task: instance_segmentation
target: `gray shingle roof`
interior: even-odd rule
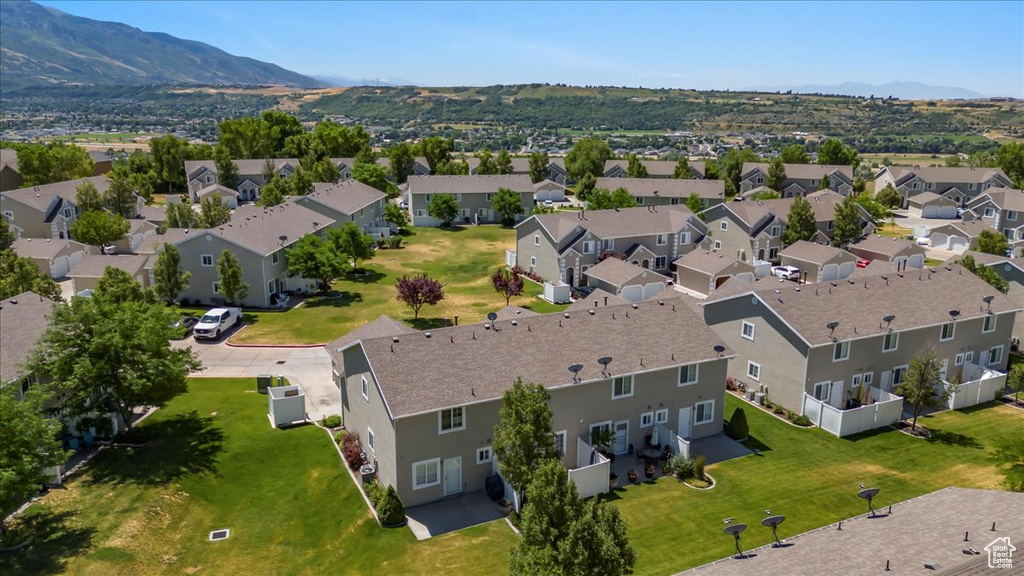
[[[588,297],[582,298],[577,300],[568,306],[567,312],[582,311],[603,307],[629,305],[628,301],[610,293],[602,289],[595,289]]]
[[[811,263],[819,265],[832,262],[851,261],[856,261],[856,256],[842,249],[834,247],[801,240],[784,249],[780,254],[781,258],[787,256]]]
[[[12,244],[12,248],[19,256],[30,258],[45,258],[51,260],[62,250],[70,244],[74,244],[84,251],[89,250],[86,245],[68,239],[20,238]]]
[[[109,179],[104,175],[53,183],[2,192],[3,195],[16,200],[21,203],[34,208],[44,213],[55,197],[60,197],[65,200],[74,201],[77,188],[84,181],[89,181],[93,183],[101,194],[106,191],[109,186]]]
[[[163,234],[154,234],[146,237],[136,250],[137,254],[155,254],[162,245],[166,243],[175,245],[194,235],[200,235],[205,231],[201,229],[192,229],[170,228]]]
[[[839,281],[835,283],[803,286],[773,285],[763,288],[753,284],[754,289],[727,295],[713,293],[704,304],[754,294],[813,346],[833,342],[826,323],[838,321],[834,335],[839,341],[886,333],[886,326],[880,319],[889,314],[897,316],[889,326],[896,331],[944,324],[950,320],[949,310],[960,310],[958,321],[983,317],[987,313],[982,297],[994,296],[991,306],[992,313],[1002,313],[1024,308],[1024,304],[1014,302],[959,265],[925,270],[910,270],[900,275],[894,274]]]
[[[448,193],[452,194],[465,193],[494,193],[500,188],[506,188],[521,193],[534,193],[533,184],[528,176],[523,174],[513,174],[511,175],[476,175],[436,176],[412,176],[408,178],[409,189],[412,194],[435,194]]]
[[[921,254],[925,254],[925,249],[912,241],[900,238],[893,238],[876,235],[870,235],[848,246],[851,252],[865,251],[886,256],[890,259],[898,255],[908,255],[917,253]]]
[[[142,270],[148,258],[146,255],[103,255],[87,254],[69,270],[68,277],[99,278],[103,275],[107,267],[113,267],[124,271],[134,277]]]
[[[721,341],[689,308],[667,301],[662,306],[654,302],[640,302],[637,309],[627,306],[600,308],[594,316],[587,313],[549,314],[516,320],[516,327],[509,321],[496,322],[497,331],[477,324],[431,330],[429,338],[422,332],[401,336],[396,344],[391,337],[361,340],[361,344],[392,414],[396,418],[500,398],[517,378],[551,388],[573,385],[568,366],[575,363],[584,364],[579,376],[584,383],[604,379],[598,358],[608,356],[614,358],[608,368],[611,375],[653,370],[714,359],[719,356],[712,348]]]
[[[900,168],[891,166],[889,169],[895,181],[899,183],[912,175],[916,175],[927,182],[953,183],[957,184],[982,183],[997,175],[1001,176],[1008,181],[1009,180],[1001,168],[946,167],[906,167]]]
[[[687,198],[692,194],[696,193],[699,197],[709,199],[724,199],[725,189],[723,180],[671,179],[639,178],[597,178],[596,187],[612,190],[622,187],[627,189],[632,196],[650,197]]]
[[[196,195],[201,198],[211,194],[218,194],[222,196],[232,196],[237,197],[239,193],[235,190],[216,183],[214,183],[203,188],[196,192]]]
[[[261,175],[267,159],[236,159],[234,162],[238,170],[240,176]],[[186,160],[184,164],[186,176],[189,177],[200,167],[204,167],[212,171],[216,172],[216,164],[214,160]],[[298,158],[278,158],[273,160],[275,167],[275,171],[286,165],[290,165],[294,168],[298,168],[300,164]]]
[[[213,229],[192,231],[199,237],[207,233],[214,234],[261,255],[266,256],[297,241],[302,237],[327,227],[335,221],[328,217],[291,202],[286,202],[280,205],[266,208],[248,204],[237,209],[228,223]]]
[[[937,233],[947,233],[957,231],[965,235],[972,240],[976,238],[985,230],[991,230],[990,226],[982,220],[975,220],[951,222],[934,228],[930,231],[929,235]]]
[[[17,151],[11,148],[0,148],[0,169],[4,166],[9,166],[17,172],[19,168],[18,163]]]
[[[509,305],[496,311],[497,319],[498,321],[515,319],[535,316],[539,316],[539,314],[528,309],[513,305]]]
[[[963,254],[951,257],[944,264],[949,265],[967,256],[971,256],[976,264],[988,266],[1005,263],[1009,263],[1024,271],[1024,258],[1012,258],[1001,255],[996,255],[974,251],[965,251]]]
[[[1005,188],[992,188],[985,192],[993,201],[998,206],[1004,210],[1010,210],[1020,212],[1024,212],[1024,190]],[[1024,220],[1024,216],[1018,216],[1018,221]]]
[[[368,206],[386,197],[384,193],[374,188],[356,180],[347,180],[339,183],[315,183],[313,192],[305,196],[292,197],[291,201],[303,205],[316,203],[342,214],[351,215]]]
[[[646,274],[650,283],[659,280],[664,281],[668,278],[654,271],[632,263],[609,256],[583,273],[588,276],[615,286],[621,286],[627,282],[639,276]]]
[[[55,302],[31,292],[26,292],[0,302],[0,385],[15,381],[28,374],[23,365],[29,357],[38,340],[49,325],[49,317]]]
[[[731,267],[738,262],[737,268],[743,267],[744,271],[749,270],[753,271],[753,266],[734,258],[727,258],[720,252],[714,252],[698,248],[677,259],[673,264],[702,272],[712,275],[726,268]]]
[[[917,206],[923,206],[931,204],[944,205],[959,205],[952,200],[933,192],[925,192],[913,196],[908,199],[909,204]]]
[[[342,357],[340,351],[349,345],[360,340],[398,336],[415,333],[414,329],[405,324],[386,315],[381,315],[375,319],[346,334],[326,345],[327,350],[337,364],[342,365]]]
[[[674,174],[675,168],[678,163],[677,161],[659,160],[640,160],[640,163],[644,166],[648,173],[649,177],[666,177],[670,178]],[[619,166],[624,172],[628,167],[628,159],[613,159],[605,161],[604,172],[606,173],[615,166]]]
[[[820,180],[823,176],[832,174],[837,171],[851,180],[853,179],[853,170],[851,166],[847,165],[796,164],[784,164],[787,178],[792,179],[816,179]],[[742,177],[745,178],[755,169],[760,170],[763,174],[767,174],[770,166],[770,163],[752,163],[748,162],[743,164],[742,169]]]
[[[579,212],[559,212],[532,216],[558,241],[575,232],[578,226],[588,230],[602,238],[629,237],[662,233],[673,233],[682,230],[689,222],[697,229],[703,231],[705,227],[694,214],[683,205],[674,206],[640,207],[615,210],[586,210]]]

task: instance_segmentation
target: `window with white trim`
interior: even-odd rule
[[[948,322],[950,323],[943,324],[940,331],[940,341],[944,341],[953,340],[955,333],[955,326],[954,322]]]
[[[429,194],[424,194],[423,197],[423,199],[425,203],[429,203],[431,199],[431,195]]]
[[[614,248],[614,241],[613,237],[608,239],[604,239],[603,242],[603,249],[606,251],[613,250]]]
[[[584,241],[583,244],[583,254],[589,254],[593,253],[594,249],[594,241]]]
[[[658,234],[656,238],[656,245],[659,246],[663,246],[667,244],[667,235],[665,234]]]
[[[964,358],[965,362],[973,362],[974,358],[974,352],[973,350],[969,350],[964,352]]]
[[[220,283],[216,281],[212,283],[212,289],[213,293],[218,294],[220,294]]]
[[[634,198],[638,206],[644,204],[644,197],[640,196],[635,196]]]
[[[537,263],[537,259],[536,256],[531,256],[531,267],[536,267]]]
[[[678,236],[678,243],[681,245],[690,244],[690,232],[681,232]]]
[[[206,267],[212,267],[214,264],[214,260],[213,255],[209,254],[201,254],[201,266]]]
[[[694,423],[698,425],[708,423],[714,421],[714,400],[706,400],[708,401],[699,402],[694,405],[695,411],[695,418]]]
[[[849,358],[850,348],[850,341],[843,341],[834,343],[833,362],[845,361]]]
[[[412,463],[413,477],[413,489],[416,490],[440,484],[440,460],[437,458],[434,459]]]
[[[897,350],[898,346],[899,334],[895,332],[887,332],[883,337],[882,352],[888,352]]]
[[[872,386],[873,382],[873,378],[874,372],[866,372],[862,374],[862,384],[866,387]]]
[[[612,397],[614,399],[633,396],[633,376],[627,376],[617,377],[613,379],[612,384],[613,384]]]
[[[657,256],[655,259],[655,269],[663,269],[667,267],[667,256]]]
[[[534,242],[535,246],[540,246],[540,235],[538,234],[534,236]]]
[[[984,316],[982,332],[987,333],[993,332],[996,328],[996,316],[991,314]]]
[[[485,446],[487,447],[478,448],[476,451],[476,462],[478,465],[481,464],[488,463],[492,461],[492,446]]]
[[[728,221],[723,220],[720,224],[720,230],[723,231],[727,231],[728,229]]]
[[[417,209],[416,212],[416,216],[422,218],[427,216],[427,211],[423,209]]]
[[[1009,221],[1016,221],[1017,219],[1017,211],[1009,210],[1006,213],[1006,220]]]
[[[562,455],[566,454],[565,453],[565,448],[566,444],[567,432],[565,430],[554,433],[554,437],[556,452]]]
[[[655,424],[666,424],[668,421],[668,409],[660,409],[655,412],[654,420]]]
[[[715,240],[713,246],[713,250],[716,251],[720,251],[722,247],[722,245],[721,241],[717,240]]]
[[[909,367],[906,365],[897,367],[892,370],[892,387],[894,388],[901,384],[904,380],[908,371]]]
[[[653,427],[654,421],[654,412],[645,412],[640,415],[640,428],[648,428]]]
[[[743,320],[741,328],[741,337],[750,341],[755,341],[755,325],[752,323]]]
[[[779,248],[777,247],[770,247],[769,252],[769,259],[773,261],[777,259],[779,255]]]
[[[364,399],[368,401],[368,381],[365,376],[361,376],[361,392]]]
[[[367,427],[367,444],[371,451],[375,452],[375,434],[371,428]]]
[[[830,380],[825,382],[815,383],[813,391],[813,397],[817,400],[824,402],[828,402],[830,396],[831,384]]]
[[[272,255],[272,263],[276,265],[279,261],[279,251],[275,251]]]
[[[984,216],[982,217],[989,218],[993,217],[995,213],[993,208],[991,207],[986,207],[984,210]]]
[[[962,353],[957,353],[954,358],[954,364],[955,366],[959,366],[963,365],[964,361],[964,356],[966,356]]]
[[[1000,364],[1002,360],[1003,356],[1004,346],[1001,345],[991,348],[989,356],[989,364],[991,365]]]
[[[456,407],[439,411],[439,433],[446,433],[465,429],[465,407]]]
[[[851,379],[851,389],[857,389],[860,387],[862,379],[862,374],[854,374]]]
[[[748,361],[747,370],[747,376],[755,381],[759,381],[760,377],[761,365],[752,361]]]
[[[780,225],[773,225],[770,231],[770,236],[776,238],[781,236],[782,228]]]
[[[682,386],[695,384],[698,379],[698,364],[691,364],[683,366],[679,367],[678,382],[678,386]]]

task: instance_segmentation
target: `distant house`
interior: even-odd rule
[[[720,180],[678,179],[633,178],[619,177],[604,177],[597,179],[595,187],[613,190],[624,187],[636,200],[638,205],[686,205],[687,201],[692,194],[696,194],[701,200],[702,209],[725,202],[725,189],[724,182]]]
[[[847,246],[847,250],[858,257],[870,260],[880,260],[900,264],[905,268],[911,268],[920,269],[924,267],[924,263],[926,251],[923,247],[910,240],[870,235],[858,241]]]
[[[563,202],[565,198],[566,187],[564,185],[554,181],[545,179],[533,185],[535,192],[534,197],[536,202],[540,203],[545,201],[558,202]]]
[[[851,166],[841,165],[799,164],[784,164],[786,177],[780,187],[780,191],[784,198],[796,196],[805,196],[822,188],[822,180],[829,180],[824,187],[845,196],[849,195],[853,190],[853,170]],[[743,193],[761,186],[767,186],[770,165],[766,163],[743,163],[738,192]]]
[[[355,165],[355,158],[330,158],[331,163],[337,168],[340,176],[340,180],[347,180],[352,178],[352,171]]]
[[[0,367],[0,387],[14,386],[16,398],[21,399],[31,386],[49,380],[48,376],[34,374],[27,366],[28,362],[37,342],[49,326],[49,318],[56,303],[33,292],[24,292],[0,302]]]
[[[973,219],[979,220],[1005,236],[1015,256],[1020,256],[1024,247],[1024,190],[1005,188],[990,188],[988,191],[977,197],[969,203],[964,215],[964,220]]]
[[[501,188],[509,189],[519,194],[523,211],[518,218],[523,218],[528,214],[534,203],[534,186],[527,175],[459,175],[457,176],[409,176],[406,196],[413,226],[437,226],[441,224],[440,220],[429,215],[429,204],[432,197],[441,194],[450,194],[455,196],[460,208],[456,223],[477,224],[500,222],[501,216],[493,211],[492,206],[493,198]]]
[[[384,219],[384,206],[386,202],[386,195],[375,188],[354,180],[349,180],[337,183],[315,183],[313,192],[304,196],[293,197],[289,201],[324,215],[334,221],[333,227],[341,227],[347,221],[355,222],[365,232],[375,236],[382,235],[390,235],[390,226]]]
[[[971,248],[982,231],[992,228],[982,220],[966,220],[945,224],[931,229],[928,237],[932,247],[949,251],[955,253],[961,253]]]
[[[675,269],[675,285],[690,291],[696,296],[703,297],[712,293],[733,277],[744,279],[751,282],[755,280],[756,274],[755,268],[751,264],[732,258],[727,258],[720,252],[713,252],[709,250],[697,249],[686,254],[673,262]]]
[[[268,183],[262,174],[268,159],[238,159],[233,162],[238,170],[238,182],[234,189],[238,192],[238,201],[253,201],[259,198],[260,190]],[[188,189],[192,202],[200,202],[198,193],[209,186],[218,183],[218,174],[215,160],[188,160],[184,162]],[[295,158],[278,158],[268,160],[274,164],[273,174],[287,179],[299,166],[299,160]]]
[[[102,195],[110,185],[106,176],[93,176],[83,179],[66,181],[0,192],[0,211],[21,237],[64,239],[70,237],[70,227],[81,211],[76,203],[77,188],[84,182],[91,182]],[[144,199],[136,196],[136,215],[145,203]]]
[[[648,299],[662,291],[670,280],[668,277],[643,267],[635,262],[625,261],[615,257],[608,257],[584,272],[588,279],[588,284],[630,302],[637,302]]]
[[[431,170],[428,162],[425,157],[415,157],[414,160],[412,175],[417,176],[426,176],[431,174]],[[389,175],[389,178],[393,178],[390,174],[391,167],[390,158],[385,157],[377,158],[377,164],[385,169]],[[349,165],[350,169],[354,164],[354,158],[353,160],[353,164]]]
[[[909,214],[914,217],[921,218],[937,218],[952,219],[957,218],[957,209],[960,205],[952,199],[930,192],[925,192],[910,198],[907,202],[907,209]]]
[[[126,236],[112,243],[119,254],[135,254],[146,238],[156,234],[158,226],[153,223],[143,219],[131,219],[129,222],[129,231]]]
[[[105,151],[89,151],[88,154],[94,165],[93,175],[96,176],[108,173],[112,170],[113,161],[113,157]]]
[[[144,255],[99,255],[89,254],[81,258],[70,270],[68,274],[72,281],[73,289],[76,294],[86,290],[94,290],[99,280],[104,274],[107,268],[115,268],[126,272],[144,288],[148,288],[151,284],[150,277],[145,268],[148,258]]]
[[[557,285],[563,284],[575,287],[588,284],[585,272],[608,255],[620,254],[631,262],[635,261],[640,267],[668,274],[670,262],[695,248],[707,232],[704,223],[684,206],[640,207],[627,209],[572,212],[559,212],[531,216],[516,226],[516,251],[507,255],[509,263],[535,273]]]
[[[12,245],[12,249],[20,256],[33,260],[40,272],[56,279],[66,276],[71,268],[80,261],[84,256],[92,254],[99,254],[98,248],[67,239],[31,238],[19,238]]]
[[[942,167],[883,167],[875,176],[875,191],[877,192],[890,185],[904,198],[903,207],[907,207],[909,199],[926,192],[930,192],[946,197],[960,206],[965,206],[975,197],[991,188],[1010,187],[1012,182],[1000,168]]]
[[[11,148],[0,148],[0,192],[17,189],[22,186],[23,180],[19,170],[17,152]]]
[[[233,210],[238,207],[239,192],[233,189],[215,183],[207,186],[195,192],[193,196],[200,202],[208,196],[212,196],[217,198],[230,209]]]
[[[972,257],[976,265],[990,268],[1008,282],[1007,296],[1014,302],[1019,303],[1024,302],[1024,258],[1016,257],[1012,258],[971,251],[962,254],[949,259],[944,265],[948,266],[967,256]],[[1018,346],[1024,339],[1024,310],[1017,314],[1014,328],[1013,337],[1017,339]]]
[[[641,165],[647,170],[648,178],[657,179],[672,179],[679,161],[655,160],[640,160]],[[628,160],[622,159],[606,160],[603,176],[607,178],[624,178],[628,176]],[[691,178],[703,180],[705,171],[704,162],[696,161],[688,163],[691,173]]]
[[[856,269],[857,257],[851,253],[835,247],[800,240],[785,248],[780,254],[780,264],[786,266],[794,266],[801,271],[805,282],[815,283],[836,281],[848,278]]]

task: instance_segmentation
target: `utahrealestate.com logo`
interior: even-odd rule
[[[999,537],[984,548],[988,554],[988,568],[1012,568],[1013,560],[1013,553],[1016,549],[1011,543],[1009,537]]]

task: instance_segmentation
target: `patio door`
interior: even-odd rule
[[[844,381],[840,380],[841,381],[832,381],[831,386],[829,404],[837,409],[841,409],[844,400],[843,395],[843,385]]]
[[[687,407],[679,409],[678,437],[686,439],[690,437],[692,429],[692,407]]]
[[[616,421],[613,428],[614,434],[612,448],[613,453],[618,454],[622,454],[628,452],[628,444],[629,420]]]
[[[444,495],[447,496],[461,492],[462,488],[461,457],[454,457],[444,459]]]

